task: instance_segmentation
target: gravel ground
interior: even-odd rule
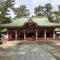
[[[0,60],[10,60],[10,57],[14,55],[17,49],[16,47],[12,47],[8,48],[0,48]]]
[[[2,48],[0,47],[0,60],[10,60],[11,57],[16,53],[17,50],[19,49],[20,46],[21,46],[20,44],[6,48]],[[60,45],[55,45],[55,44],[48,43],[48,44],[44,42],[44,44],[39,44],[40,47],[49,52],[50,54],[52,54],[57,60],[60,60]],[[27,44],[31,44],[32,42],[28,42]],[[21,44],[24,44],[24,42],[22,43]],[[34,43],[35,44],[36,42]],[[25,43],[26,44],[26,43]]]
[[[51,54],[58,60],[60,60],[60,46],[58,45],[39,45],[39,46],[47,51]]]
[[[9,42],[8,42],[5,44],[0,45],[0,60],[10,60],[10,59],[16,52],[18,48],[18,45],[15,45],[19,42],[13,41],[15,42],[11,41]]]

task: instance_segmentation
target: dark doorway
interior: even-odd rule
[[[18,35],[18,39],[20,40],[24,40],[24,32],[19,32]]]
[[[13,32],[12,35],[12,39],[15,40],[15,32]]]
[[[51,36],[50,32],[46,32],[46,37],[48,38],[52,37]]]
[[[33,32],[27,32],[26,35],[26,37],[30,37],[34,36],[35,38],[35,33]]]
[[[42,32],[38,32],[38,37],[43,38],[44,36],[44,32],[40,31]]]

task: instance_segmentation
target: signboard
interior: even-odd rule
[[[56,32],[56,34],[60,34],[60,32]]]

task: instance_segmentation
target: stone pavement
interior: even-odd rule
[[[51,54],[44,50],[36,44],[25,44],[21,46],[20,46],[17,52],[14,56],[12,56],[11,60],[56,60]]]

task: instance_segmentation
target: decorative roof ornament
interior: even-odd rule
[[[30,17],[28,21],[29,22],[33,22],[33,21]]]

